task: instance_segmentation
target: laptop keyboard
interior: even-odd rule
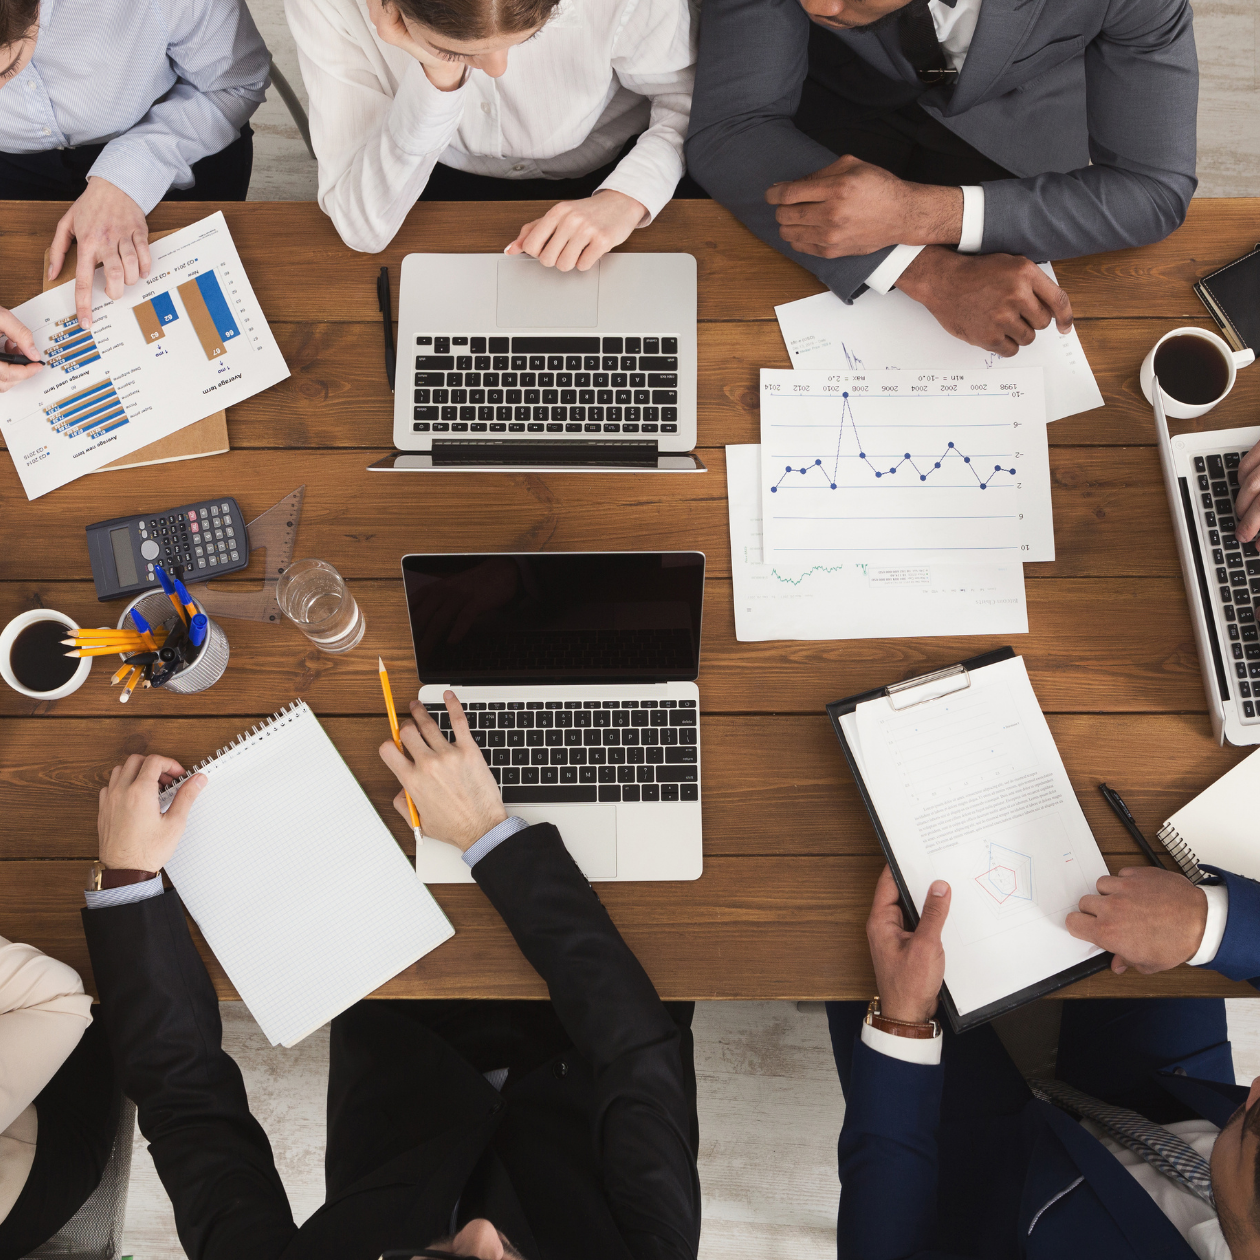
[[[1214,596],[1218,624],[1224,624],[1227,639],[1222,644],[1227,670],[1232,666],[1237,701],[1243,720],[1255,719],[1260,696],[1260,630],[1256,623],[1255,606],[1260,600],[1260,551],[1255,543],[1239,543],[1235,535],[1234,501],[1238,492],[1238,468],[1245,451],[1193,456],[1194,486],[1208,544],[1204,557],[1205,571]]]
[[[670,336],[488,336],[434,335],[416,337],[413,406],[413,432],[425,434],[465,433],[555,435],[666,435],[678,433],[678,338]]]
[[[699,800],[698,713],[695,701],[506,701],[470,702],[464,706],[473,735],[500,787],[505,804],[600,802],[647,802],[664,804]],[[450,718],[443,705],[427,704],[426,708],[453,743]]]

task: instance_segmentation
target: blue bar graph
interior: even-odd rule
[[[125,410],[111,380],[105,380],[85,388],[56,403],[45,405],[43,410],[53,432],[68,438],[86,437],[92,440],[128,423]]]
[[[225,345],[229,339],[240,335],[239,331],[222,291],[215,273],[211,270],[197,277],[196,281],[212,320]]]

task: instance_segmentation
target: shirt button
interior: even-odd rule
[[[46,136],[52,134],[49,128],[46,127],[42,129],[42,134]]]
[[[524,164],[517,164],[511,169],[515,172],[520,172],[526,169]]]
[[[569,1065],[562,1060],[554,1064],[553,1069],[553,1073],[556,1079],[564,1079],[567,1075]]]
[[[488,115],[491,114],[492,110],[490,103],[486,102],[482,102],[481,106],[482,112]]]

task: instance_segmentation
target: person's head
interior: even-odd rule
[[[34,52],[38,30],[39,12],[39,0],[0,0],[0,88],[24,69]]]
[[[420,1254],[430,1254],[454,1257],[466,1257],[478,1260],[524,1260],[523,1256],[489,1220],[479,1218],[470,1221],[453,1236],[447,1235],[430,1243]],[[404,1250],[392,1250],[386,1253],[386,1260],[409,1260],[414,1253]]]
[[[908,4],[911,0],[800,0],[802,6],[811,19],[831,29],[872,32],[895,21],[897,13]]]
[[[1260,1076],[1252,1081],[1246,1102],[1234,1114],[1221,1131],[1214,1145],[1210,1161],[1212,1186],[1222,1232],[1235,1260],[1260,1260]]]
[[[506,71],[509,49],[526,41],[539,31],[551,15],[560,0],[390,0],[413,38],[425,50],[445,60],[465,63],[493,77],[501,76]]]

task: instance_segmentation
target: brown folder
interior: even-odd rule
[[[219,411],[95,470],[101,472],[190,459],[225,453],[230,449],[225,411]],[[77,262],[76,246],[72,243],[57,280],[48,280],[50,250],[45,251],[43,263],[43,291],[74,279]],[[159,231],[149,238],[155,240],[172,233]]]

